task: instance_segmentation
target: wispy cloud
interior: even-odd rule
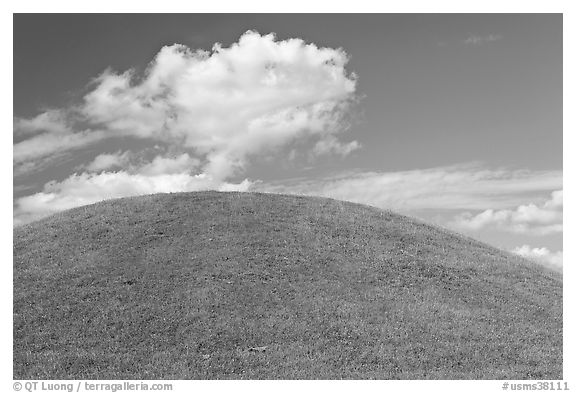
[[[106,132],[101,130],[97,131],[85,131],[73,133],[58,133],[46,132],[24,140],[13,145],[13,159],[16,167],[40,161],[54,155],[59,155],[71,150],[80,149],[99,141],[107,137]]]
[[[63,110],[48,110],[30,119],[18,118],[14,118],[14,137],[23,137],[33,135],[42,132],[47,132],[53,134],[68,134],[72,132],[72,130],[67,123],[66,114]]]
[[[485,228],[491,231],[497,229],[522,234],[557,234],[562,231],[562,171],[542,171],[501,169],[491,169],[481,164],[461,164],[452,166],[397,172],[368,172],[356,171],[321,179],[297,179],[274,183],[255,183],[251,189],[268,192],[321,196],[361,203],[423,217],[433,215],[438,224],[472,232]],[[553,252],[546,248],[536,248],[521,246],[510,251],[560,271],[562,263],[562,251]],[[461,214],[462,209],[469,213]]]
[[[489,169],[478,164],[464,164],[445,167],[395,172],[352,172],[322,179],[296,179],[279,183],[257,184],[253,186],[260,191],[323,196],[402,211],[414,211],[432,209],[448,211],[461,210],[481,210],[498,208],[503,209],[517,206],[529,199],[562,187],[562,171],[539,171],[496,169]]]
[[[472,34],[467,37],[463,42],[464,44],[471,45],[481,45],[501,40],[503,36],[496,34],[480,35]]]
[[[416,212],[426,210],[440,210],[448,212],[458,210],[509,209],[524,204],[526,200],[562,187],[562,171],[539,171],[496,169],[489,169],[477,164],[463,164],[446,167],[396,172],[350,172],[321,179],[297,179],[270,183],[243,181],[241,185],[223,182],[221,187],[266,192],[323,196],[406,212]],[[146,192],[167,192],[201,190],[207,187],[220,188],[218,180],[205,174],[193,174],[198,164],[190,155],[159,157],[149,163],[129,164],[122,171],[75,175],[60,183],[47,183],[43,192],[20,199],[16,204],[15,216],[25,216],[29,219],[67,208],[97,201],[111,197],[138,195]],[[551,201],[543,204],[551,208]],[[146,185],[134,188],[134,184]],[[160,177],[166,174],[173,177]]]

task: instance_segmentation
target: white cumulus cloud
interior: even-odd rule
[[[251,184],[247,179],[237,184],[218,181],[205,174],[193,175],[187,173],[146,175],[139,173],[132,174],[125,171],[117,172],[103,172],[98,174],[90,173],[75,174],[61,182],[51,182],[46,184],[42,192],[21,198],[16,201],[14,212],[14,224],[17,225],[29,222],[57,212],[80,206],[98,202],[106,199],[160,193],[195,191],[213,189],[224,191],[247,191]]]
[[[104,153],[96,156],[94,160],[85,166],[88,171],[95,172],[115,168],[120,168],[124,167],[129,164],[130,156],[130,152],[119,152],[113,153]]]
[[[517,247],[510,251],[516,254],[526,258],[540,263],[548,266],[557,270],[562,270],[563,262],[563,252],[559,251],[553,252],[545,247],[537,248],[538,247],[533,248],[528,245],[522,245],[524,246]]]
[[[15,132],[33,136],[14,145],[14,159],[18,164],[61,151],[84,147],[100,139],[120,136],[157,140],[186,149],[189,154],[206,161],[201,172],[222,180],[243,172],[252,156],[273,152],[298,140],[320,141],[319,153],[333,152],[343,156],[358,147],[357,142],[341,143],[336,135],[344,131],[345,118],[351,104],[355,100],[356,78],[345,69],[349,58],[342,49],[323,48],[299,39],[277,40],[273,34],[262,35],[249,30],[228,48],[216,43],[210,52],[192,49],[178,44],[162,47],[142,76],[131,70],[119,73],[108,70],[95,79],[81,103],[71,108],[48,111],[32,119],[15,119]]]
[[[274,34],[263,35],[249,30],[228,48],[216,43],[211,51],[196,50],[177,44],[162,47],[143,73],[139,74],[132,70],[121,72],[107,70],[92,81],[81,101],[68,108],[51,109],[32,118],[14,120],[14,171],[20,175],[46,168],[58,157],[75,150],[87,149],[110,138],[133,138],[159,144],[172,154],[152,157],[141,151],[102,153],[75,168],[85,173],[75,173],[63,181],[46,183],[42,192],[20,198],[15,201],[14,219],[16,223],[27,222],[57,211],[110,198],[160,192],[190,191],[211,189],[224,190],[246,190],[252,183],[248,180],[229,180],[241,178],[254,157],[285,153],[288,158],[294,150],[313,155],[331,154],[345,156],[360,147],[357,141],[341,142],[340,137],[348,128],[348,114],[356,100],[356,76],[346,70],[348,57],[342,48],[326,48],[298,39],[277,40]]]
[[[344,156],[346,156],[356,149],[360,148],[360,144],[356,141],[354,141],[347,143],[342,143],[335,138],[331,137],[327,137],[318,141],[314,146],[313,151],[316,155],[333,154]]]
[[[543,235],[555,233],[561,233],[563,229],[563,219],[562,215],[563,201],[563,190],[552,191],[549,199],[542,203],[538,204],[532,203],[520,205],[514,209],[504,209],[500,210],[488,209],[475,215],[469,212],[461,214],[454,219],[453,224],[456,228],[473,231],[489,228],[516,233],[538,235]]]
[[[177,174],[180,173],[189,173],[194,170],[200,165],[200,161],[186,153],[173,157],[156,156],[152,161],[144,165],[138,169],[139,173],[146,175]]]

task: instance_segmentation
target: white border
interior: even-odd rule
[[[573,264],[576,254],[570,239],[574,239],[574,183],[573,178],[575,161],[574,154],[574,78],[573,73],[576,68],[574,57],[574,26],[575,22],[573,1],[484,1],[480,2],[450,1],[377,2],[373,0],[356,0],[352,2],[315,1],[311,0],[269,1],[199,1],[165,0],[147,3],[141,0],[99,0],[95,2],[83,2],[76,0],[43,1],[39,0],[18,1],[10,0],[3,7],[0,25],[3,47],[7,53],[0,65],[4,82],[2,92],[2,138],[6,138],[1,145],[4,150],[1,156],[4,170],[0,172],[6,190],[12,182],[12,147],[11,135],[13,111],[11,86],[13,80],[12,13],[106,13],[127,12],[150,13],[194,13],[211,12],[244,13],[288,12],[301,13],[469,13],[485,12],[498,13],[564,13],[564,198],[566,202],[564,209],[564,376],[572,390],[576,389],[576,380],[571,378],[571,370],[576,370],[576,361],[574,355],[575,341],[571,333],[575,331],[574,306],[575,292],[573,283],[575,268]],[[366,392],[439,390],[443,392],[484,391],[501,391],[502,382],[494,381],[262,381],[158,381],[174,383],[175,391],[211,390],[270,391],[316,390],[321,389],[340,390],[361,389]],[[0,302],[3,321],[0,325],[2,329],[0,366],[2,391],[12,391],[12,212],[8,208],[11,204],[12,195],[3,194],[2,261],[1,287],[3,292]]]

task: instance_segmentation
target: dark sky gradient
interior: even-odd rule
[[[539,15],[491,14],[448,15],[432,14],[273,15],[255,14],[229,15],[85,15],[50,15],[16,15],[14,27],[14,115],[22,117],[34,116],[41,108],[62,106],[80,97],[87,83],[109,66],[120,72],[132,68],[142,70],[164,44],[181,43],[194,48],[210,49],[216,41],[228,46],[247,30],[252,29],[261,33],[276,32],[279,39],[298,37],[322,46],[343,47],[351,58],[348,69],[357,73],[359,78],[358,92],[363,98],[352,134],[364,147],[362,154],[353,154],[346,161],[330,160],[319,164],[314,170],[320,173],[328,169],[336,171],[350,167],[381,170],[397,170],[445,165],[465,161],[484,161],[496,165],[507,165],[531,169],[557,169],[562,167],[562,16],[558,14]],[[471,36],[485,37],[491,35],[498,36],[496,41],[473,44],[464,41]],[[254,176],[266,179],[268,173],[264,170]],[[272,177],[295,175],[285,171]]]

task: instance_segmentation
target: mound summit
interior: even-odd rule
[[[381,209],[327,199],[268,194],[202,192],[154,195],[113,200],[73,209],[14,229],[13,372],[14,379],[366,379],[562,379],[562,275],[463,236]]]

